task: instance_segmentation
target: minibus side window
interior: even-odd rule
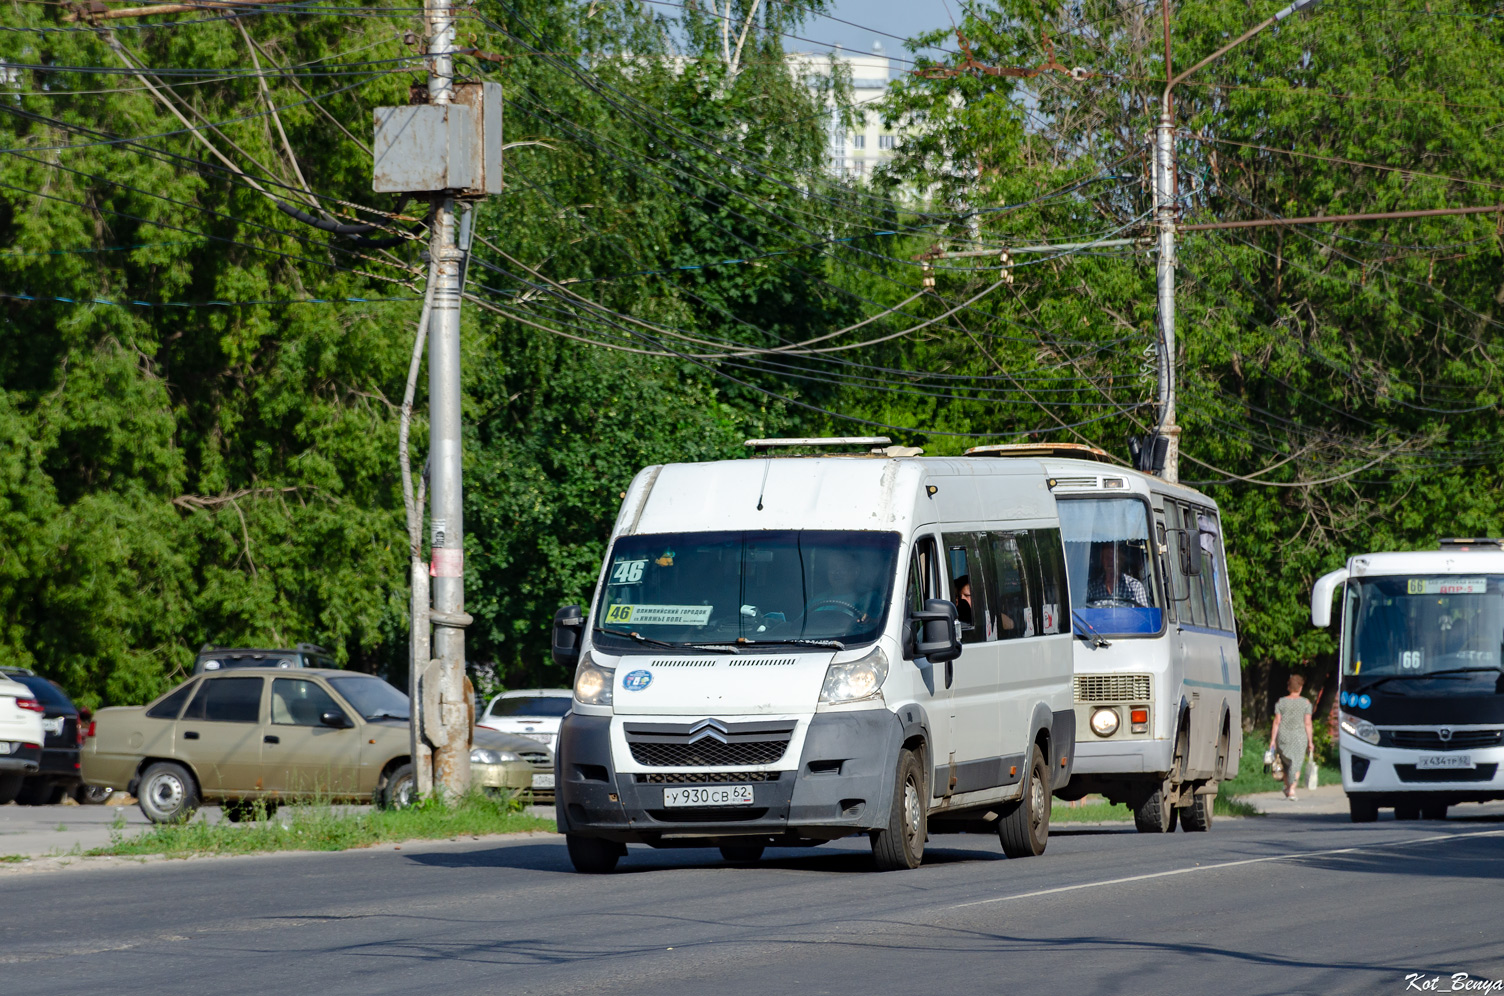
[[[990,533],[985,536],[985,545],[988,555],[987,572],[990,576],[989,639],[1012,640],[1039,634],[1037,572],[1034,568],[1033,544],[1027,532],[1014,533]]]
[[[933,539],[925,538],[916,543],[910,558],[906,600],[910,613],[922,611],[926,600],[939,597],[937,579],[935,545]],[[912,617],[906,624],[910,642],[917,638],[919,625]]]
[[[987,588],[980,560],[977,554],[977,538],[975,534],[947,533],[942,536],[946,550],[946,566],[948,574],[949,598],[956,605],[962,644],[981,642],[988,637]]]
[[[1059,529],[1036,530],[1032,533],[1038,558],[1041,581],[1039,604],[1041,619],[1040,634],[1047,635],[1071,632],[1071,615],[1063,546]]]

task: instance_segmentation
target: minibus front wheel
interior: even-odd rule
[[[925,782],[918,756],[911,750],[905,749],[900,752],[897,767],[894,794],[886,827],[871,834],[871,847],[878,870],[887,871],[916,868],[921,864],[927,831]]]

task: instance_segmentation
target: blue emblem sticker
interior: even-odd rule
[[[1339,699],[1342,706],[1348,706],[1350,703],[1350,694],[1344,691],[1340,695]]]
[[[1358,698],[1358,707],[1365,709],[1371,705],[1371,697],[1365,694]]]
[[[623,689],[629,691],[640,691],[646,689],[651,683],[653,679],[651,672],[644,670],[635,670],[625,675],[623,679]]]

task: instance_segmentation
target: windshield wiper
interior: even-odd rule
[[[693,648],[697,649],[718,650],[733,654],[741,653],[736,647],[723,644],[705,643],[672,643],[651,638],[645,637],[634,631],[625,631],[600,627],[597,631],[609,635],[631,639],[641,644],[671,649]]]
[[[838,640],[832,639],[807,639],[799,638],[760,640],[739,637],[737,641],[739,645],[790,645],[811,646],[835,649],[845,651],[845,644]]]
[[[1439,676],[1454,676],[1471,673],[1488,672],[1498,672],[1502,669],[1497,666],[1474,666],[1444,669],[1425,673],[1407,674],[1392,674],[1376,677],[1371,681],[1360,686],[1353,694],[1361,694],[1385,682],[1400,679],[1412,680],[1429,678]]]
[[[1091,640],[1084,635],[1078,634],[1082,640],[1088,642],[1094,647],[1107,647],[1111,645],[1092,625],[1079,615],[1078,610],[1072,610],[1072,618],[1091,633]]]

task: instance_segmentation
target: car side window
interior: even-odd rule
[[[174,691],[148,710],[145,715],[150,718],[171,719],[176,719],[184,704],[197,686],[195,682],[190,681]]]
[[[334,700],[332,696],[314,681],[303,679],[275,678],[272,684],[271,707],[271,723],[281,725],[322,726],[322,715],[331,712],[344,715],[344,711]]]
[[[263,679],[259,677],[229,677],[206,679],[201,684],[199,690],[183,714],[182,719],[218,722],[255,723],[260,721],[260,707]]]

